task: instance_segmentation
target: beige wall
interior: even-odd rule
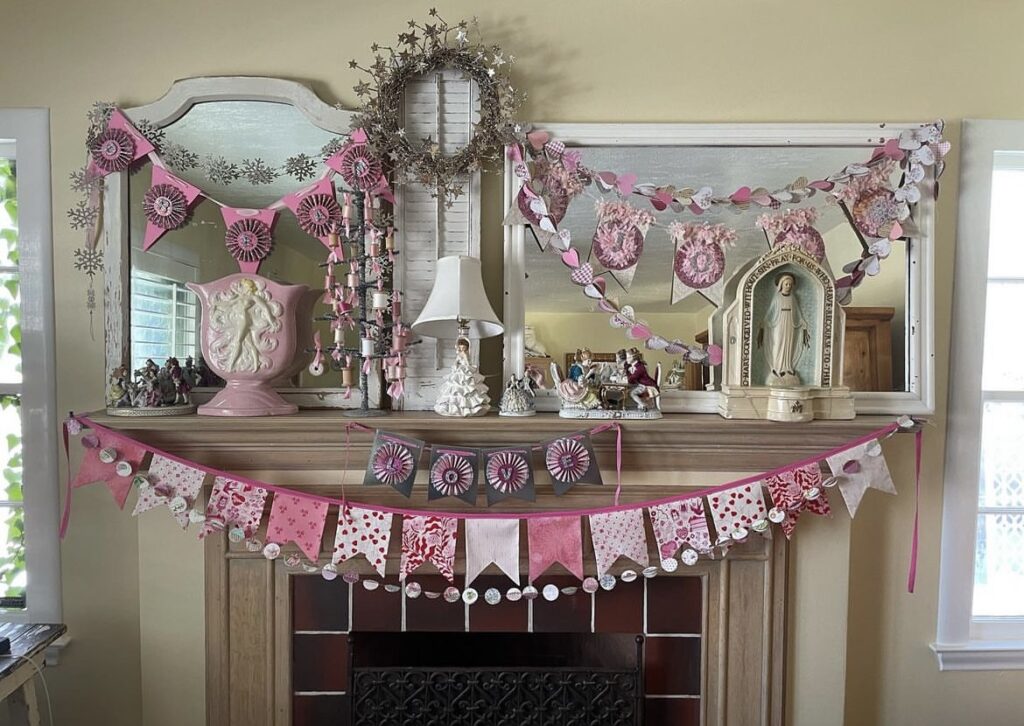
[[[949,119],[948,135],[956,142],[962,117],[1024,117],[1019,72],[1024,56],[1018,33],[1024,22],[1024,4],[1007,2],[774,0],[722,3],[679,0],[485,3],[461,1],[438,3],[450,20],[477,14],[488,37],[519,57],[518,77],[531,96],[523,118],[545,121],[857,121]],[[66,0],[59,2],[5,2],[0,8],[4,56],[0,69],[0,105],[46,106],[52,113],[60,410],[88,410],[101,404],[102,356],[100,320],[91,327],[83,306],[85,279],[71,270],[70,258],[81,237],[67,228],[63,212],[74,199],[65,188],[66,175],[83,161],[84,113],[95,99],[130,105],[155,99],[175,78],[206,74],[265,74],[307,80],[328,100],[354,103],[348,58],[368,59],[372,40],[386,42],[428,6],[420,2],[357,3],[317,0],[287,6],[272,0],[183,0],[172,4]],[[199,722],[202,624],[197,592],[200,550],[192,541],[165,528],[140,531],[135,520],[117,511],[101,490],[76,495],[75,520],[63,551],[65,614],[76,640],[49,676],[61,723],[125,725]],[[869,495],[854,526],[846,708],[849,724],[1019,724],[1024,673],[938,673],[926,645],[934,636],[944,420],[942,410],[926,436],[921,567],[917,595],[906,595],[904,583],[912,512],[910,441],[892,443],[894,472],[904,491],[897,499]],[[957,176],[955,150],[938,214],[936,363],[940,402],[944,407]],[[492,299],[500,303],[500,180],[494,175],[485,178],[484,242]],[[817,526],[796,547],[823,547],[830,529]],[[823,638],[831,632],[828,608],[799,614],[820,620]]]

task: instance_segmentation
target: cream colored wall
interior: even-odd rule
[[[542,121],[849,121],[949,119],[948,136],[956,142],[961,117],[1024,118],[1024,98],[1019,94],[1024,4],[1007,2],[769,0],[717,4],[677,0],[484,3],[461,0],[438,4],[449,19],[478,15],[487,37],[520,58],[516,77],[531,97],[522,117]],[[102,356],[100,321],[91,326],[84,307],[85,279],[71,270],[70,253],[82,240],[67,227],[63,211],[74,199],[64,186],[69,172],[83,161],[84,113],[95,99],[113,99],[127,106],[155,99],[175,78],[207,74],[265,74],[307,80],[328,100],[354,103],[348,58],[368,59],[370,42],[392,40],[410,16],[424,17],[427,2],[351,3],[317,0],[285,6],[273,0],[184,0],[174,3],[66,2],[3,3],[4,60],[0,67],[0,103],[6,106],[46,106],[52,113],[60,410],[88,410],[101,404]],[[49,676],[61,723],[122,725],[201,722],[202,616],[197,597],[201,567],[197,545],[169,528],[138,530],[136,520],[115,510],[102,490],[77,494],[74,524],[63,550],[65,616],[76,640]],[[922,511],[922,551],[917,595],[905,594],[905,571],[912,513],[910,440],[889,444],[901,497],[869,496],[854,524],[846,710],[849,724],[1019,724],[1024,673],[938,673],[927,647],[935,625],[944,415],[941,409],[926,437]],[[936,364],[940,405],[944,407],[958,161],[954,151],[938,215]],[[484,179],[483,244],[492,301],[500,305],[501,198],[498,175]],[[828,527],[817,527],[798,539],[797,548],[827,547]],[[833,616],[827,607],[799,612],[829,633]],[[813,723],[814,701],[803,702],[799,723]],[[823,707],[840,696],[832,691],[811,696]],[[180,658],[163,646],[178,637]],[[185,562],[166,567],[178,555]]]

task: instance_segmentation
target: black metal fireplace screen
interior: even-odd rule
[[[355,726],[536,726],[573,725],[629,726],[643,724],[643,636],[608,634],[414,633],[354,633],[349,635],[351,723]]]

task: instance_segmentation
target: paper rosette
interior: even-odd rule
[[[342,210],[337,201],[333,181],[325,178],[306,188],[285,196],[282,201],[295,215],[300,227],[308,234],[319,239],[324,246],[330,248],[328,235],[342,224]]]
[[[756,225],[764,231],[772,249],[783,247],[795,247],[802,250],[821,264],[826,264],[826,253],[824,240],[814,225],[817,220],[817,210],[812,207],[793,209],[781,213],[761,215],[756,221]]]
[[[106,129],[98,134],[89,147],[90,157],[87,168],[88,174],[93,177],[98,177],[113,173],[127,170],[134,162],[155,151],[153,145],[137,130],[120,110],[114,109],[111,114]]]
[[[567,168],[561,160],[542,158],[532,161],[528,166],[523,162],[517,163],[518,173],[526,178],[506,216],[503,223],[507,225],[521,224],[530,226],[542,249],[546,248],[564,217],[572,200],[582,192],[583,186],[577,174]]]
[[[428,481],[428,501],[445,497],[454,497],[471,504],[475,503],[478,489],[477,468],[479,458],[478,451],[447,449],[434,446],[431,451],[431,463]]]
[[[562,495],[577,484],[603,484],[601,474],[589,434],[575,434],[550,441],[543,444],[545,465],[552,482],[556,495]]]
[[[737,236],[735,231],[722,224],[673,222],[668,229],[675,248],[673,263],[671,304],[675,304],[696,292],[716,306],[721,306],[723,299],[723,283],[726,266],[725,247],[735,241]]]
[[[142,250],[149,250],[167,231],[179,229],[184,226],[195,202],[201,195],[200,189],[172,174],[162,167],[154,165],[152,169],[151,186],[144,196],[143,203],[143,211],[147,221]]]
[[[325,162],[328,167],[340,174],[345,183],[353,190],[366,192],[379,197],[393,204],[395,200],[380,161],[368,146],[366,133],[361,129],[356,129],[351,134],[348,141],[336,152],[329,157]]]
[[[487,494],[488,506],[510,497],[533,502],[535,498],[535,482],[532,464],[532,450],[528,447],[517,447],[515,448],[489,449],[482,452],[484,478]]]
[[[241,272],[252,274],[256,274],[263,259],[269,254],[272,241],[272,232],[278,212],[272,209],[244,209],[228,207],[221,207],[221,213],[227,228],[225,236],[225,244],[233,258],[237,261]]]
[[[599,265],[615,278],[624,289],[628,290],[631,285],[637,265],[643,252],[645,237],[654,219],[651,213],[636,208],[626,202],[618,201],[598,203],[598,221],[591,245],[590,260]]]
[[[394,434],[377,431],[374,440],[364,478],[364,485],[384,485],[392,487],[406,497],[410,497],[424,442],[414,439],[398,436]]]

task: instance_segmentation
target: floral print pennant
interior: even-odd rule
[[[450,582],[454,582],[454,561],[456,545],[458,520],[450,517],[420,516],[405,516],[403,520],[400,578],[404,580],[408,574],[424,563],[434,564],[442,575]]]
[[[385,575],[386,564],[393,519],[393,513],[351,506],[342,507],[339,515],[332,558],[332,563],[336,565],[360,555],[364,556],[382,579]]]
[[[768,515],[770,520],[779,523],[787,539],[791,538],[801,512],[805,510],[821,516],[831,516],[831,509],[823,487],[820,465],[816,462],[798,468],[768,477],[763,482],[769,493],[773,506]]]
[[[377,431],[374,440],[364,478],[364,485],[388,485],[406,497],[410,497],[424,442],[414,439],[398,436],[394,434]]]
[[[317,562],[329,506],[329,502],[298,496],[278,493],[274,496],[267,528],[267,543],[285,544],[290,541],[295,542],[310,561]]]
[[[220,476],[216,476],[206,510],[206,518],[199,536],[204,539],[208,534],[224,529],[240,528],[246,538],[251,537],[258,529],[261,521],[268,493],[266,489]]]
[[[620,556],[628,557],[642,567],[648,567],[649,559],[642,508],[598,514],[592,514],[589,518],[598,576],[603,576]]]
[[[710,552],[712,544],[703,502],[699,496],[694,498],[650,507],[649,512],[660,559],[665,560],[673,557],[684,546],[698,553]]]

